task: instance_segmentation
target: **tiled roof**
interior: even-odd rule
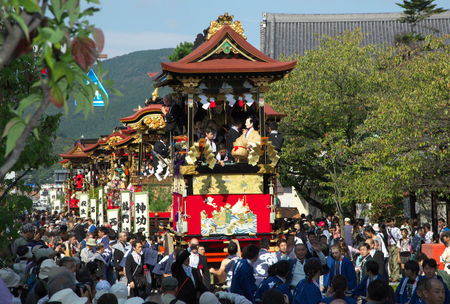
[[[126,117],[120,118],[120,121],[124,123],[129,123],[134,122],[139,120],[145,115],[149,113],[161,113],[162,105],[160,104],[151,104],[139,110],[132,115]]]
[[[271,106],[266,103],[264,105],[264,111],[266,116],[269,117],[278,117],[280,118],[285,117],[288,115],[286,114],[280,113],[274,110]]]
[[[205,42],[188,55],[176,62],[164,62],[160,64],[164,72],[172,72],[184,74],[225,73],[248,73],[271,72],[286,72],[292,70],[295,66],[296,62],[292,61],[288,62],[281,62],[267,56],[255,48],[237,33],[229,25],[224,25],[213,37]],[[239,50],[246,54],[245,59],[241,56],[236,57],[231,54],[223,58],[216,58],[212,56],[225,39],[229,39],[235,46]]]
[[[260,25],[260,50],[272,58],[278,58],[282,55],[303,54],[307,51],[318,47],[320,36],[325,35],[333,36],[338,35],[347,30],[353,31],[359,27],[364,35],[363,44],[393,44],[395,41],[395,36],[410,32],[410,25],[406,23],[402,23],[397,20],[403,15],[398,13],[354,14],[293,14],[263,13],[263,18]],[[441,14],[432,16],[420,22],[416,27],[416,31],[424,35],[435,33],[434,29],[438,30],[439,34],[450,34],[450,12],[446,12]]]

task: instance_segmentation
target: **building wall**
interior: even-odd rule
[[[266,54],[273,58],[279,58],[283,55],[288,56],[295,54],[303,55],[306,51],[314,49],[318,47],[321,36],[325,35],[334,36],[341,34],[345,31],[353,31],[360,28],[364,35],[363,44],[393,44],[395,41],[395,36],[411,31],[411,25],[397,21],[403,15],[399,13],[359,14],[293,14],[263,13],[263,17],[260,26],[260,50]],[[446,12],[441,14],[433,16],[420,22],[417,27],[416,31],[425,35],[435,33],[435,29],[441,34],[450,34],[450,12]]]
[[[297,208],[299,214],[312,215],[314,218],[322,216],[322,212],[317,208],[308,203],[305,199],[298,194],[294,187],[283,187],[283,193],[278,195],[280,202],[280,207],[286,207]]]

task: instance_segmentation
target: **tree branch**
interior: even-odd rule
[[[5,39],[2,45],[0,45],[0,72],[5,65],[9,64],[16,56],[14,52],[19,43],[25,36],[22,30],[18,24],[14,24],[14,25],[7,27],[7,34]],[[42,15],[36,14],[31,15],[22,10],[20,15],[29,29],[29,33],[36,29],[40,24],[44,16],[47,5],[47,0],[45,0],[42,5]],[[4,20],[9,23],[6,19]]]
[[[44,98],[39,107],[36,111],[32,116],[19,138],[17,140],[15,148],[12,151],[6,158],[4,164],[0,168],[0,181],[3,181],[5,176],[13,167],[18,160],[25,147],[27,138],[35,127],[37,127],[39,121],[43,113],[50,103],[50,89],[46,80],[42,80],[42,86]]]
[[[32,168],[28,168],[7,187],[3,193],[0,198],[0,205],[2,205],[2,203],[1,203],[8,193],[13,187],[17,185],[18,181],[24,177],[31,169]]]

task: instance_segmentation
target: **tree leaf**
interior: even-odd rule
[[[102,30],[98,28],[94,28],[92,31],[92,33],[94,40],[95,41],[98,53],[100,53],[103,51],[105,42],[104,35]]]
[[[36,0],[21,0],[20,2],[28,13],[32,13],[37,12],[42,14],[42,13],[41,9]]]
[[[53,104],[58,108],[61,108],[64,104],[64,96],[58,85],[55,84],[51,89],[50,92],[50,99]]]
[[[87,37],[75,37],[72,42],[72,54],[77,64],[81,67],[87,72],[94,63],[97,58],[98,53],[97,51],[95,42],[91,39]]]
[[[58,61],[59,62],[55,62],[54,67],[53,67],[51,76],[53,81],[56,83],[60,78],[65,76],[68,69],[66,68],[66,64]]]
[[[17,109],[18,114],[21,115],[22,115],[23,111],[33,104],[34,103],[40,100],[41,100],[41,96],[38,94],[32,94],[28,96],[21,100]]]
[[[7,133],[6,147],[5,152],[5,156],[9,154],[14,148],[16,145],[17,139],[19,138],[23,131],[25,127],[25,125],[22,120],[17,120],[16,122],[12,124]]]
[[[17,22],[24,33],[24,34],[28,41],[29,39],[29,32],[28,27],[25,23],[22,17],[14,12],[10,12],[10,16]]]
[[[112,87],[109,87],[109,89],[111,92],[111,93],[119,96],[123,96],[123,94],[118,90]]]
[[[10,130],[12,126],[20,121],[20,118],[16,117],[12,118],[6,125],[3,133],[2,135],[2,139],[3,138],[7,135]]]
[[[61,2],[59,1],[53,1],[51,6],[49,7],[56,19],[59,23],[61,21],[61,17],[63,13],[62,7],[61,6]]]

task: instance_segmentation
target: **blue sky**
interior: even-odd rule
[[[211,0],[207,1],[203,0],[101,0],[101,11],[97,13],[92,21],[105,32],[105,48],[103,53],[107,54],[109,58],[141,50],[156,49],[175,46],[182,41],[193,41],[197,34],[205,28],[220,15],[226,12],[235,16],[235,20],[241,21],[249,42],[259,49],[259,26],[263,12],[283,13],[318,14],[399,12],[403,10],[394,3],[402,1],[382,0],[272,0],[231,0],[223,1]],[[440,7],[450,8],[450,0],[438,0],[434,2]]]

